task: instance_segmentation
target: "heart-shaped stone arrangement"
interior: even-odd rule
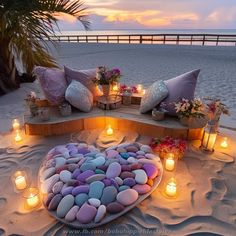
[[[77,228],[92,228],[106,223],[118,217],[134,207],[151,194],[160,182],[162,174],[162,166],[159,157],[153,154],[149,146],[137,143],[127,144],[121,144],[117,146],[108,148],[103,152],[101,152],[93,146],[82,143],[68,143],[70,144],[54,147],[46,156],[39,171],[39,179],[45,206],[54,217],[65,223]]]

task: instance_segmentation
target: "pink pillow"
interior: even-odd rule
[[[197,79],[201,69],[197,69],[186,73],[166,81],[163,82],[167,85],[168,92],[168,96],[162,101],[161,106],[162,107],[166,110],[167,110],[169,115],[177,116],[175,115],[177,115],[174,106],[175,108],[174,103],[178,102],[183,98],[190,100],[192,100],[194,97],[195,90],[197,82]]]
[[[37,77],[38,78],[43,91],[46,99],[53,105],[58,105],[62,103],[65,99],[65,92],[67,88],[67,82],[66,84],[65,74],[63,70],[56,68],[49,68],[38,66],[36,66],[33,71],[33,72]]]
[[[90,90],[94,97],[102,95],[101,91],[99,89],[93,82],[93,80],[96,76],[96,67],[95,69],[79,70],[72,69],[65,66],[64,67],[66,79],[68,84],[70,84],[72,80],[75,80],[81,83]]]

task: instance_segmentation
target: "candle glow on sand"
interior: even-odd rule
[[[15,139],[16,142],[18,142],[22,141],[21,131],[18,129],[17,131],[16,129],[16,134],[14,139]]]
[[[108,127],[106,131],[106,134],[109,136],[113,135],[114,132],[112,127],[110,126],[112,125],[108,125]]]
[[[222,149],[223,147],[225,150],[228,146],[228,141],[227,137],[224,137],[222,140],[220,145]]]

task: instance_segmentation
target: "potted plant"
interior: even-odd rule
[[[120,70],[116,68],[110,70],[104,66],[100,67],[98,67],[97,71],[96,76],[93,81],[96,85],[101,85],[102,87],[104,97],[105,96],[109,96],[110,94],[111,88],[113,84],[118,82],[121,76]]]
[[[183,156],[187,148],[187,143],[185,140],[179,139],[175,139],[171,137],[168,136],[160,139],[158,138],[153,138],[151,141],[150,146],[153,150],[153,151],[158,153],[161,158],[163,158],[168,154],[172,153],[173,154],[179,159],[181,159]]]
[[[26,103],[29,108],[31,116],[34,117],[38,115],[38,110],[37,101],[38,99],[35,92],[31,91],[27,96],[25,100],[26,100]]]
[[[181,124],[185,126],[194,127],[204,127],[207,121],[205,118],[205,107],[203,103],[200,98],[194,98],[194,99],[190,101],[188,99],[184,99],[184,97],[180,102],[176,103],[175,104],[175,109],[177,114],[180,119]]]

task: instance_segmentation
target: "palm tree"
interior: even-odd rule
[[[16,68],[16,61],[20,60],[27,74],[31,74],[32,70],[35,65],[47,66],[49,67],[56,66],[56,62],[49,53],[49,43],[55,44],[50,39],[50,35],[55,35],[55,29],[59,29],[57,24],[58,20],[58,14],[68,14],[77,18],[81,22],[85,29],[89,29],[89,23],[87,20],[86,10],[83,6],[81,0],[74,1],[72,0],[0,0],[0,93],[5,93],[15,88],[19,87],[19,79],[18,72]]]

